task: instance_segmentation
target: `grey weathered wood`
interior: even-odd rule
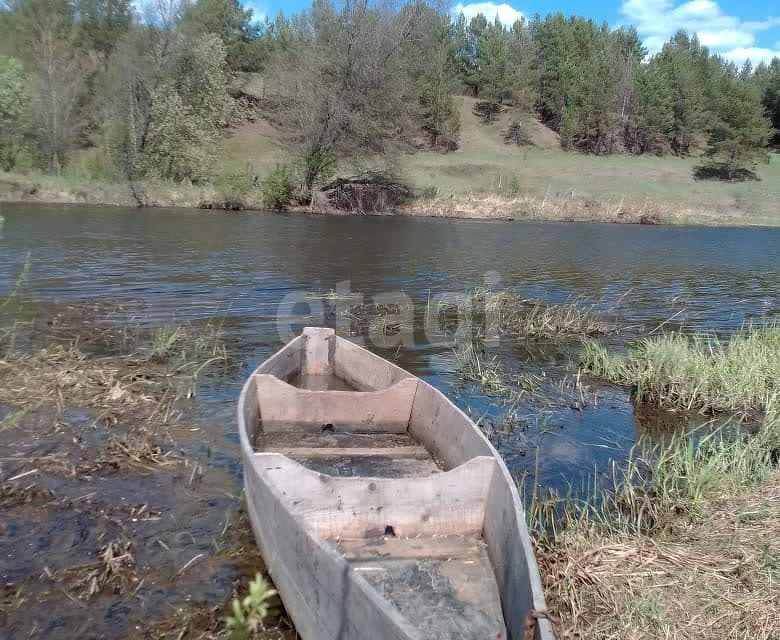
[[[379,559],[405,559],[420,558],[449,560],[455,558],[463,560],[476,559],[486,546],[479,536],[455,535],[457,536],[411,537],[388,537],[339,540],[336,545],[336,549],[348,560],[353,562],[362,561],[371,561]]]
[[[338,458],[347,456],[352,457],[373,457],[378,456],[392,458],[410,458],[425,459],[430,458],[430,454],[424,447],[417,445],[410,446],[380,447],[266,447],[265,451],[271,453],[278,453],[290,457],[313,458]]]
[[[363,432],[349,431],[320,431],[281,431],[259,434],[255,444],[258,451],[272,451],[277,447],[295,448],[300,447],[337,447],[341,448],[362,447],[387,447],[420,446],[408,433]]]
[[[545,610],[542,588],[517,489],[501,458],[469,418],[437,390],[377,356],[338,337],[329,329],[309,329],[257,369],[244,386],[239,403],[239,428],[249,515],[262,555],[300,636],[305,640],[428,640],[454,637],[473,640],[500,637],[522,640],[529,610]],[[386,449],[422,445],[447,471],[435,474],[406,467],[400,477],[340,477],[315,471],[279,453],[256,453],[255,445],[285,447],[305,464],[339,463],[344,460],[386,460],[407,464],[434,464],[433,460],[354,455],[301,457],[298,448],[345,448],[344,441],[354,435],[353,449]],[[365,392],[351,397],[353,410],[341,426],[317,412],[346,409],[341,400],[321,399],[315,410],[301,410],[306,424],[278,419],[289,415],[277,407],[284,402],[306,403],[313,399],[305,393],[351,393],[330,391],[275,394],[283,386],[263,383],[265,375],[286,383],[306,373],[337,376],[349,386]],[[410,381],[414,383],[413,401],[380,409],[390,428],[373,428],[364,409],[382,393]],[[550,624],[542,618],[536,628],[536,640],[553,640]],[[335,433],[318,431],[318,426],[333,422]],[[349,434],[348,422],[359,422],[355,431],[376,433]],[[414,576],[430,576],[431,587]],[[398,538],[384,536],[388,526]]]
[[[321,538],[361,538],[381,536],[389,525],[398,536],[474,534],[482,530],[487,494],[496,463],[492,457],[475,458],[453,470],[420,478],[348,478],[327,476],[310,470],[299,463],[279,454],[256,452],[253,462],[254,469],[276,487],[312,531]]]
[[[297,429],[320,429],[324,423],[346,425],[368,430],[406,432],[418,382],[416,378],[409,377],[395,382],[391,387],[371,392],[329,391],[314,391],[296,388],[273,375],[256,373],[257,400],[265,431]]]

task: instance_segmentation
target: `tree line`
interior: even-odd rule
[[[509,105],[539,119],[560,134],[562,148],[596,154],[704,154],[707,170],[721,177],[742,177],[766,155],[769,142],[780,143],[780,60],[740,67],[710,52],[692,35],[680,32],[651,57],[633,28],[611,28],[588,19],[554,14],[506,25],[480,16],[452,19],[447,8],[428,1],[317,0],[303,12],[260,23],[236,0],[154,0],[138,12],[130,0],[6,0],[0,4],[0,169],[60,171],[78,150],[93,177],[126,181],[133,189],[148,178],[207,183],[213,176],[213,146],[226,129],[257,112],[276,123],[298,157],[295,166],[277,169],[275,190],[288,196],[295,179],[304,193],[334,174],[340,160],[374,159],[397,150],[425,147],[445,152],[457,148],[460,124],[454,96],[467,93],[477,98],[477,114],[488,122]],[[236,78],[249,72],[261,74],[264,89],[261,96],[244,95]],[[514,121],[505,139],[523,142],[522,125]]]
[[[641,153],[686,155],[703,152],[715,168],[732,173],[766,156],[767,143],[780,132],[778,97],[780,90],[780,58],[753,69],[748,61],[741,67],[707,51],[695,35],[679,32],[656,54],[649,56],[634,27],[613,29],[586,19],[555,14],[516,22],[511,27],[478,16],[467,22],[462,14],[452,26],[453,57],[456,63],[458,81],[485,103],[482,111],[487,119],[505,104],[514,104],[538,115],[549,127],[560,133],[561,146],[594,154]]]

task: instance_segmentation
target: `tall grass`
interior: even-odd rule
[[[779,558],[776,539],[780,519],[778,458],[780,453],[780,417],[773,409],[758,432],[752,435],[721,428],[699,440],[680,433],[662,447],[638,446],[627,465],[613,465],[609,476],[593,482],[582,497],[535,497],[528,510],[529,525],[535,536],[548,604],[561,620],[561,637],[646,638],[664,637],[672,640],[736,638],[774,639],[780,631],[776,583]]]
[[[709,336],[687,336],[675,333],[641,340],[624,355],[615,355],[598,343],[590,342],[584,345],[581,360],[582,368],[596,375],[617,383],[634,385],[637,400],[672,409],[698,410],[704,412],[743,412],[752,414],[768,411],[778,403],[780,396],[780,324],[776,320],[760,326],[750,326],[724,340]]]
[[[707,497],[719,493],[730,495],[738,494],[744,488],[760,484],[777,465],[780,457],[780,414],[773,411],[756,432],[750,433],[724,425],[701,438],[685,433],[676,433],[666,444],[653,446],[641,441],[632,452],[627,462],[621,465],[613,462],[607,475],[594,478],[593,483],[580,494],[561,497],[554,494],[534,497],[528,509],[529,524],[539,540],[554,544],[564,530],[569,534],[597,529],[601,535],[652,535],[671,530],[681,517],[690,521],[701,518]]]
[[[505,335],[517,339],[563,339],[609,334],[617,331],[617,326],[607,321],[604,316],[592,306],[577,299],[560,304],[553,304],[521,297],[512,289],[494,290],[478,288],[453,300],[441,301],[433,311],[441,319],[452,321],[455,317],[473,327],[473,332],[480,336],[493,335]]]
[[[507,388],[502,375],[501,368],[495,357],[487,359],[481,351],[478,343],[470,342],[460,349],[455,351],[456,367],[456,375],[466,381],[478,383],[486,393],[501,394],[505,392]]]

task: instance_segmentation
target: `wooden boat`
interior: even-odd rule
[[[323,328],[308,328],[252,373],[241,393],[238,415],[248,509],[255,536],[269,572],[298,633],[305,640],[552,640],[553,634],[545,612],[541,582],[515,484],[499,455],[471,420],[436,389],[389,362]]]

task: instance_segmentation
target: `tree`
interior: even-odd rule
[[[249,71],[261,70],[268,54],[266,45],[260,37],[260,27],[253,22],[253,10],[242,6],[238,0],[197,0],[184,11],[184,26],[195,34],[213,34],[219,37],[225,45],[228,65],[232,70]]]
[[[116,159],[131,183],[144,175],[156,175],[165,179],[201,181],[207,177],[208,152],[233,115],[233,104],[228,92],[228,78],[225,48],[218,36],[210,35],[193,39],[178,33],[159,32],[148,26],[146,33],[137,34],[121,45],[117,52],[113,82],[115,101],[111,106],[112,116],[108,124]],[[146,49],[145,42],[153,46]]]
[[[28,137],[31,99],[29,81],[20,61],[13,58],[0,57],[0,168],[9,171],[23,164],[28,166],[34,162],[34,147]]]
[[[712,122],[709,127],[708,146],[705,155],[712,160],[706,169],[713,170],[717,176],[730,180],[747,177],[757,162],[767,156],[766,146],[771,132],[771,124],[764,116],[759,93],[755,87],[724,69],[718,80],[718,90],[714,92],[717,97]]]
[[[526,20],[522,19],[514,23],[509,34],[511,85],[511,93],[513,105],[530,112],[536,109],[539,98],[538,86],[539,82],[537,63],[539,53]]]
[[[370,4],[365,0],[347,0],[338,8],[326,0],[321,0],[295,20],[292,26],[293,34],[284,50],[278,52],[270,66],[267,101],[273,118],[284,127],[291,142],[298,146],[303,170],[302,181],[306,190],[333,170],[336,162],[343,158],[355,159],[367,154],[386,153],[401,143],[413,126],[413,115],[417,102],[416,89],[401,64],[405,47],[420,35],[419,21],[424,5],[411,4],[398,11],[385,4]]]
[[[638,153],[653,153],[659,155],[666,153],[670,150],[675,125],[674,116],[674,94],[667,82],[667,78],[660,66],[652,63],[639,68],[636,79],[637,103],[634,117],[633,134],[635,139],[634,147]]]
[[[460,116],[451,94],[451,90],[455,69],[455,58],[453,44],[448,26],[440,24],[434,33],[434,37],[429,58],[429,67],[422,72],[419,82],[421,115],[423,122],[423,130],[428,134],[432,147],[457,148],[457,141],[460,128]]]
[[[77,40],[80,46],[86,51],[94,51],[100,57],[102,66],[106,68],[110,56],[116,45],[132,25],[133,15],[131,0],[76,0],[75,7],[77,30]]]
[[[772,140],[773,144],[780,144],[780,58],[774,57],[768,66],[763,62],[757,67],[754,76],[754,81],[760,92],[762,103],[764,107],[766,117],[771,121],[774,131]]]
[[[487,26],[479,37],[476,64],[477,85],[479,89],[479,96],[485,104],[482,112],[487,120],[492,120],[495,113],[510,93],[512,78],[509,66],[510,52],[508,37],[500,21],[496,19],[494,23]]]
[[[67,15],[59,12],[46,12],[39,10],[31,16],[31,40],[38,53],[35,63],[36,73],[33,82],[33,116],[41,141],[49,171],[58,171],[63,165],[69,152],[75,144],[81,125],[79,109],[83,85],[83,67],[72,42],[72,23]]]
[[[672,110],[673,116],[669,142],[673,152],[679,155],[687,155],[697,147],[706,133],[707,116],[705,99],[706,75],[706,60],[708,53],[702,49],[695,37],[691,38],[684,32],[679,32],[663,48],[661,52],[653,58],[651,64],[659,65],[664,81],[672,96]]]

